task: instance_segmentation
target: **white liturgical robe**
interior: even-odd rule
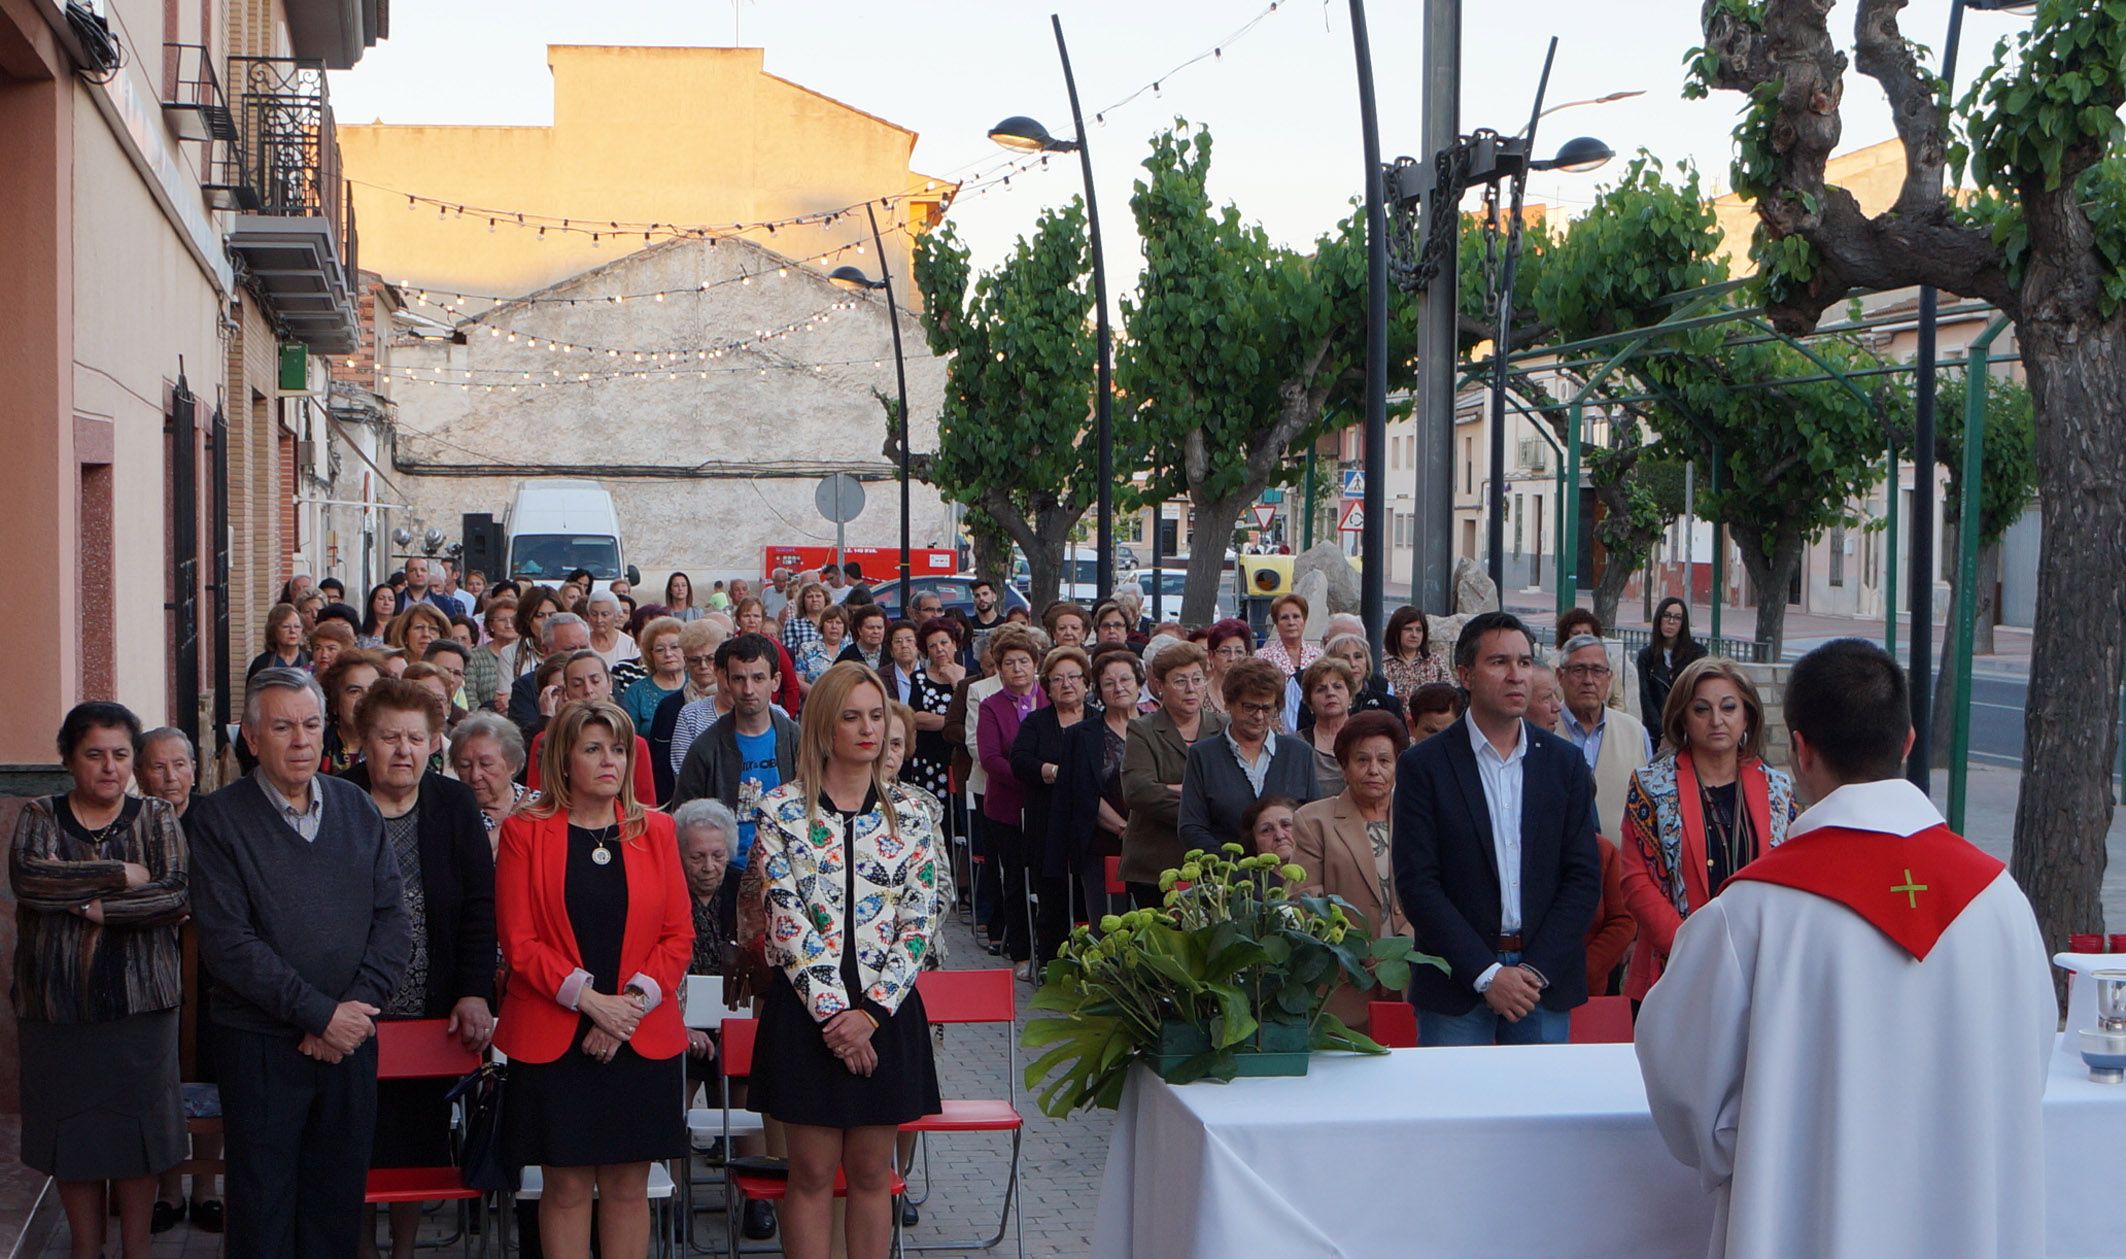
[[[1901,876],[1851,875],[1855,888],[1809,891],[1788,882],[1738,879],[1684,922],[1665,972],[1644,1002],[1635,1040],[1652,1114],[1667,1145],[1716,1198],[1713,1259],[2028,1259],[2045,1254],[2044,1149],[2041,1104],[2058,1015],[2047,960],[2031,907],[2010,875],[1949,832],[1925,795],[1901,780],[1843,786],[1793,822],[1788,845],[1824,830],[1814,852],[1804,841],[1784,860],[1808,882],[1809,864],[1859,870],[1824,858],[1898,845]],[[1912,948],[1888,934],[1949,887],[1960,856],[1969,898],[1929,942]]]

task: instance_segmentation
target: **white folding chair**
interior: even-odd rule
[[[720,1027],[728,1011],[725,1006],[722,976],[688,975],[681,992],[682,1018],[689,1030],[711,1030]],[[725,1141],[726,1117],[721,1106],[692,1107],[694,1082],[684,1080],[682,1103],[686,1113],[690,1149],[693,1154],[708,1153],[717,1142],[724,1141],[724,1156],[727,1160],[733,1154],[729,1142]],[[764,1131],[764,1119],[754,1111],[732,1111],[727,1120],[733,1137],[755,1135]],[[688,1159],[689,1172],[679,1189],[689,1245],[694,1245],[693,1230],[695,1178]]]

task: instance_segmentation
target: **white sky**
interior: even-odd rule
[[[1187,68],[1093,127],[1090,115],[1215,44],[1266,7],[1267,0],[922,0],[887,6],[855,0],[634,0],[613,5],[567,0],[415,0],[392,5],[392,36],[331,83],[337,113],[344,122],[538,124],[552,121],[546,44],[731,45],[764,46],[767,70],[918,131],[916,170],[938,176],[1000,155],[985,130],[1006,114],[1031,113],[1059,136],[1071,133],[1069,109],[1047,15],[1061,12],[1090,129],[1113,297],[1131,288],[1139,256],[1127,199],[1151,134],[1180,114],[1214,131],[1213,197],[1234,201],[1278,241],[1303,248],[1344,214],[1359,185],[1362,158],[1347,3],[1289,0],[1219,58]],[[1598,135],[1623,155],[1643,146],[1665,160],[1695,159],[1713,191],[1724,190],[1736,93],[1692,103],[1680,99],[1683,54],[1699,41],[1697,0],[1479,0],[1465,5],[1462,126],[1514,131],[1525,124],[1549,34],[1561,37],[1548,99],[1554,104],[1638,87],[1646,96],[1545,119],[1539,151],[1582,132]],[[1385,157],[1418,154],[1420,0],[1376,0],[1368,7]],[[981,266],[993,265],[1045,204],[1066,201],[1081,185],[1074,158],[957,203],[951,215]],[[1860,147],[1893,134],[1875,83],[1847,71],[1844,147]],[[1536,175],[1528,196],[1578,214],[1615,169],[1586,175]],[[2014,20],[1985,12],[1968,15],[1961,78],[1967,79]],[[1945,27],[1949,0],[1915,0],[1904,16],[1907,32],[1935,48]],[[1833,12],[1834,30],[1849,32],[1850,4]]]

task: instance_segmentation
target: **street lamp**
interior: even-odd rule
[[[883,291],[887,305],[895,358],[900,436],[899,448],[900,538],[899,588],[902,608],[913,607],[910,577],[911,517],[910,481],[911,453],[910,416],[903,349],[897,309],[890,280],[890,271],[873,207],[867,200],[865,207],[872,231],[881,271],[880,279],[873,280],[858,268],[848,265],[839,266],[828,276],[831,281],[850,287]]]
[[[1546,112],[1543,105],[1558,40],[1550,39],[1528,126],[1516,136],[1480,131],[1464,136],[1424,165],[1401,160],[1389,171],[1390,195],[1406,225],[1424,202],[1426,228],[1418,257],[1402,260],[1402,281],[1410,288],[1427,288],[1442,256],[1451,257],[1456,247],[1460,198],[1469,187],[1485,186],[1486,231],[1494,235],[1503,230],[1507,236],[1491,297],[1495,305],[1492,357],[1493,372],[1489,440],[1490,471],[1487,498],[1488,571],[1503,603],[1505,408],[1515,278],[1522,237],[1522,221],[1527,175],[1532,171],[1586,172],[1600,167],[1615,155],[1609,145],[1590,136],[1575,137],[1548,159],[1532,159],[1538,124]],[[1503,229],[1499,221],[1498,188],[1503,183],[1511,190]],[[1451,362],[1423,364],[1426,371],[1452,371]],[[1601,99],[1623,99],[1636,93],[1620,92]],[[1578,486],[1567,486],[1567,493],[1577,495]]]
[[[1912,574],[1908,583],[1910,707],[1915,740],[1905,767],[1908,779],[1925,792],[1931,785],[1931,717],[1934,684],[1932,592],[1936,576],[1934,514],[1935,501],[1938,293],[1933,285],[1921,285],[1918,296],[1915,395],[1913,525],[1908,564]],[[1942,100],[1951,100],[1964,16],[1966,8],[2023,15],[2035,12],[2035,0],[1952,0],[1943,57]],[[1968,520],[1959,527],[1975,528]]]
[[[1097,484],[1097,543],[1096,582],[1102,598],[1112,593],[1114,553],[1111,336],[1101,232],[1091,163],[1079,98],[1059,16],[1052,13],[1051,19],[1077,139],[1054,138],[1041,123],[1025,115],[1010,116],[989,129],[989,137],[1001,146],[1021,152],[1076,152],[1079,156],[1086,203],[1095,292],[1097,349],[1096,426],[1098,461]]]

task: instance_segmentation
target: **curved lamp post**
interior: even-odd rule
[[[988,130],[989,137],[1003,147],[1023,152],[1076,152],[1079,156],[1087,212],[1095,291],[1097,348],[1096,431],[1098,458],[1097,489],[1097,585],[1102,599],[1111,594],[1114,587],[1113,480],[1111,335],[1100,224],[1092,170],[1080,103],[1059,16],[1053,15],[1051,19],[1078,139],[1055,138],[1038,120],[1022,115],[1009,116]],[[1154,573],[1154,599],[1160,585]],[[1155,517],[1154,536],[1159,528]]]
[[[900,556],[898,573],[900,583],[901,605],[904,609],[914,606],[910,578],[911,517],[910,482],[911,455],[910,416],[905,373],[905,362],[897,308],[890,279],[890,272],[874,212],[867,201],[866,207],[881,268],[881,277],[875,281],[855,266],[845,265],[837,268],[827,277],[832,281],[849,287],[883,291],[887,304],[894,351],[900,431],[899,469],[900,513],[899,528]]]

